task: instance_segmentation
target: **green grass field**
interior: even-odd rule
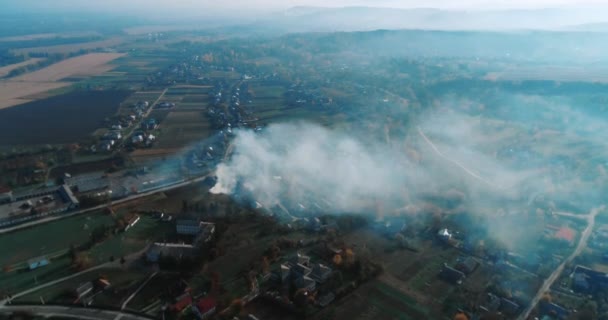
[[[0,293],[4,292],[15,293],[56,279],[70,275],[74,271],[70,268],[71,260],[66,256],[56,259],[52,259],[50,264],[46,266],[33,270],[23,269],[11,272],[0,272]]]
[[[124,233],[120,233],[101,243],[95,246],[89,250],[89,254],[94,264],[107,263],[112,255],[116,260],[123,256],[142,250],[147,244],[155,241],[162,240],[162,235],[169,231],[168,229],[173,227],[169,224],[161,224],[151,218],[145,216],[141,216],[140,221],[134,226]]]
[[[113,217],[100,213],[95,214],[81,215],[40,225],[30,228],[10,233],[0,235],[0,252],[5,253],[0,256],[0,265],[5,266],[12,266],[16,264],[23,263],[29,259],[43,255],[50,255],[58,252],[67,250],[71,244],[78,245],[87,241],[92,230],[96,227],[102,225],[113,225]]]

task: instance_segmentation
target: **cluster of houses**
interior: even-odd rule
[[[275,271],[265,274],[263,278],[269,282],[269,289],[263,293],[263,297],[280,304],[288,308],[293,309],[312,303],[324,308],[335,299],[335,295],[331,292],[323,292],[319,294],[319,287],[325,283],[331,276],[333,271],[332,268],[321,263],[312,263],[310,257],[297,252],[296,254],[282,262]],[[291,297],[290,292],[295,292]]]
[[[171,313],[178,314],[183,312],[189,308],[196,319],[202,320],[211,318],[216,312],[218,303],[216,299],[208,295],[197,296],[193,295],[191,288],[183,280],[168,289],[170,295],[177,296],[172,303],[166,305],[163,309]]]
[[[133,111],[128,115],[124,116],[109,125],[109,131],[101,137],[100,142],[91,146],[90,151],[94,153],[99,151],[104,152],[109,152],[116,148],[123,138],[123,130],[124,130],[132,126],[139,119],[143,118],[150,105],[148,101],[139,101],[132,106]],[[148,130],[148,120],[144,120],[141,125],[143,130]],[[157,125],[154,119],[154,125],[151,126],[155,129]],[[141,142],[145,142],[143,138]]]
[[[144,146],[148,147],[156,140],[156,136],[146,131],[137,131],[132,134],[131,140],[131,144],[134,146]],[[156,121],[154,119],[150,119],[141,124],[143,128],[155,128],[157,127]],[[152,129],[145,129],[150,130]],[[152,122],[149,121],[152,120]]]
[[[255,120],[252,110],[248,107],[252,102],[247,83],[243,82],[226,95],[223,83],[218,83],[210,93],[211,101],[208,111],[208,115],[214,126],[220,129],[225,130],[227,134],[232,134],[234,128],[242,126],[255,126]],[[223,106],[224,103],[228,105],[227,111]]]

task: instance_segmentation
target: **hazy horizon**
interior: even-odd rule
[[[430,8],[448,10],[480,10],[545,9],[553,8],[566,9],[600,7],[605,9],[608,5],[606,0],[586,0],[574,2],[567,0],[510,0],[468,0],[455,2],[446,0],[432,0],[428,1],[416,0],[399,1],[395,0],[335,0],[330,3],[319,0],[266,0],[258,1],[236,0],[224,1],[219,3],[206,0],[194,3],[188,0],[153,0],[149,1],[139,0],[124,1],[110,0],[101,2],[91,1],[64,0],[48,2],[29,0],[19,1],[5,0],[0,2],[6,12],[37,12],[86,11],[110,13],[128,13],[123,10],[131,10],[128,14],[136,15],[137,13],[148,14],[152,12],[163,13],[181,13],[187,16],[205,15],[215,12],[238,12],[243,11],[259,13],[265,12],[270,13],[295,7],[375,7],[401,9]]]

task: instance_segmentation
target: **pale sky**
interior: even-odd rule
[[[608,0],[329,0],[198,0],[53,0],[0,0],[0,6],[19,7],[65,9],[82,9],[112,11],[124,9],[149,11],[154,9],[175,11],[180,10],[204,10],[249,9],[258,11],[277,10],[284,9],[295,6],[322,6],[327,7],[360,6],[406,8],[429,8],[452,9],[481,10],[508,9],[529,9],[538,8],[608,6]]]

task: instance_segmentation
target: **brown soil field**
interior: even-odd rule
[[[42,93],[54,89],[68,86],[72,83],[65,81],[59,81],[65,78],[73,76],[88,76],[106,72],[115,67],[107,63],[124,55],[119,53],[93,53],[68,59],[39,70],[6,80],[0,82],[0,109],[6,108],[33,100],[25,97]]]
[[[34,52],[45,52],[50,54],[55,53],[67,53],[76,52],[82,49],[94,49],[99,48],[112,47],[125,42],[125,39],[118,37],[104,40],[88,42],[60,45],[40,47],[20,48],[11,51],[17,54],[22,54]]]
[[[91,53],[61,61],[57,63],[37,71],[19,76],[10,80],[15,81],[31,81],[35,82],[40,81],[58,81],[64,78],[72,76],[92,75],[111,70],[113,67],[107,63],[125,55],[121,53]]]
[[[62,82],[44,82],[30,83],[18,82],[0,81],[0,109],[2,109],[31,101],[28,99],[21,99],[21,98],[29,95],[36,94],[70,85],[70,83]]]
[[[0,67],[0,77],[3,77],[7,75],[14,69],[24,66],[36,63],[40,61],[44,60],[44,58],[32,58],[25,61],[18,63],[7,65],[3,67]]]
[[[0,41],[22,41],[42,39],[54,38],[60,36],[65,38],[68,37],[73,37],[86,36],[90,35],[92,36],[97,35],[101,35],[97,32],[91,31],[83,31],[85,32],[64,33],[60,34],[56,33],[48,33],[30,34],[17,36],[1,37]]]
[[[182,149],[178,148],[168,148],[158,149],[152,148],[154,149],[139,149],[131,153],[130,156],[131,160],[136,163],[139,164],[156,161],[166,157],[169,157],[177,153]]]

